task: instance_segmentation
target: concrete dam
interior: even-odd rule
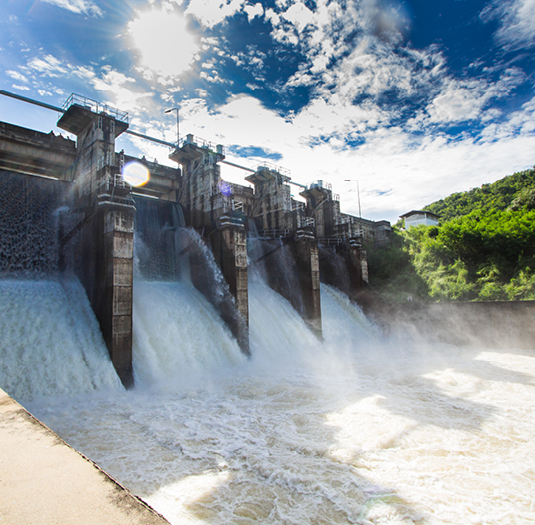
[[[225,182],[220,175],[220,163],[225,162],[225,147],[188,134],[173,146],[169,158],[177,163],[176,169],[116,152],[115,139],[129,129],[128,114],[78,95],[72,95],[61,110],[57,126],[78,137],[76,141],[0,122],[1,251],[0,271],[10,275],[22,272],[74,272],[80,279],[95,313],[114,366],[124,385],[132,385],[132,315],[134,271],[151,280],[178,280],[184,272],[220,315],[245,355],[249,355],[248,271],[260,271],[273,289],[289,301],[317,337],[322,337],[320,280],[336,287],[355,301],[367,282],[367,263],[361,240],[379,243],[387,242],[390,225],[387,221],[374,222],[340,212],[340,200],[329,183],[319,180],[305,185],[297,184],[302,201],[292,198],[289,171],[267,163],[250,170],[245,179],[252,187]],[[127,182],[130,173],[147,178],[142,185]]]
[[[292,199],[290,173],[269,164],[247,172],[253,188],[222,182],[218,166],[226,161],[224,148],[190,136],[171,148],[178,167],[172,168],[129,156],[109,145],[127,123],[124,114],[84,99],[72,99],[61,112],[61,125],[77,127],[78,142],[4,123],[0,125],[0,385],[32,414],[97,465],[79,469],[56,437],[0,391],[0,520],[9,524],[38,523],[113,523],[300,524],[348,525],[352,524],[525,523],[534,522],[535,360],[533,353],[533,303],[466,305],[368,305],[387,329],[379,329],[358,306],[366,286],[366,257],[359,242],[384,242],[388,226],[340,213],[338,199],[324,180],[297,187],[305,202]],[[149,169],[152,178],[144,186],[132,187],[120,175],[131,161],[139,174]],[[126,498],[123,486],[136,496]],[[110,510],[95,504],[104,500]]]

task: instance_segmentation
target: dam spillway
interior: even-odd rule
[[[287,169],[263,162],[244,179],[255,188],[225,182],[221,177],[220,163],[225,162],[225,147],[188,134],[174,145],[168,157],[178,165],[172,168],[132,157],[115,149],[115,140],[130,127],[128,113],[73,93],[61,108],[58,127],[76,136],[76,141],[0,122],[0,183],[35,185],[29,178],[46,177],[46,191],[64,212],[42,224],[34,220],[34,202],[23,193],[7,192],[2,197],[3,219],[19,222],[18,230],[12,233],[4,220],[0,221],[4,246],[2,265],[7,272],[20,271],[15,255],[18,239],[27,236],[28,227],[38,233],[53,232],[47,247],[53,253],[51,263],[59,273],[69,269],[77,275],[85,289],[97,319],[112,362],[124,386],[131,387],[134,380],[132,364],[133,324],[132,316],[134,261],[144,255],[135,252],[134,229],[152,245],[143,263],[147,270],[153,256],[166,258],[168,277],[179,276],[181,263],[187,265],[192,283],[213,305],[230,330],[245,355],[250,355],[248,298],[249,240],[269,245],[263,262],[270,286],[290,301],[316,336],[322,338],[320,274],[329,274],[328,265],[321,268],[318,243],[336,246],[326,259],[338,258],[351,275],[347,292],[354,301],[367,281],[366,254],[359,239],[367,237],[381,243],[387,240],[390,225],[386,220],[376,223],[341,213],[339,199],[329,183],[321,180],[305,185],[299,184],[301,201],[295,200],[290,189],[291,178]],[[204,264],[206,248],[210,251],[226,287],[222,295],[214,292]],[[191,248],[184,246],[176,232],[178,227],[188,227],[202,238],[186,257],[180,257]],[[281,271],[290,274],[293,287],[286,287],[278,262],[282,253],[289,262]],[[269,243],[274,240],[285,245],[280,254],[272,255]],[[8,211],[22,208],[19,214]],[[147,198],[157,202],[144,203]]]

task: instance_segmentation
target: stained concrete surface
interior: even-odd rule
[[[15,401],[0,389],[0,524],[7,525],[165,525],[167,521],[142,501],[134,496],[93,463],[68,445]]]

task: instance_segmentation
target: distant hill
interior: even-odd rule
[[[515,210],[523,209],[528,210],[535,209],[535,166],[534,168],[513,174],[490,184],[484,184],[480,187],[463,192],[453,194],[427,206],[423,209],[441,216],[442,222],[466,215],[474,211],[479,211],[483,214],[510,209]]]
[[[535,168],[511,175],[491,184],[452,195],[429,205],[425,209],[441,216],[440,226],[414,226],[407,230],[393,228],[390,245],[369,251],[370,284],[387,299],[393,301],[404,301],[409,296],[422,301],[460,300],[464,301],[491,300],[535,300]]]

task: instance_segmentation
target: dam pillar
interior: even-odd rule
[[[303,229],[297,231],[294,246],[294,250],[298,271],[300,288],[303,306],[302,317],[313,333],[320,338],[322,337],[321,302],[320,287],[319,253],[317,241],[311,231]]]
[[[128,114],[78,95],[73,94],[66,102],[63,114],[56,125],[77,136],[77,152],[72,174],[74,185],[73,206],[75,213],[81,217],[80,222],[59,241],[63,248],[71,239],[78,243],[77,256],[74,265],[87,294],[98,321],[113,364],[124,386],[129,387],[133,385],[132,356],[133,250],[134,216],[135,210],[131,186],[124,181],[121,174],[121,156],[115,154],[115,139],[128,128]]]
[[[354,299],[358,293],[363,287],[365,282],[364,277],[363,266],[365,265],[367,271],[367,262],[365,258],[365,252],[362,252],[360,243],[350,239],[348,248],[345,255],[345,256],[349,279],[349,295],[351,299]]]
[[[241,349],[246,355],[250,355],[248,327],[248,281],[246,232],[242,221],[235,221],[222,217],[221,225],[219,229],[213,232],[211,237],[212,249],[215,259],[222,272],[236,303],[237,315],[225,320],[236,339]]]
[[[125,208],[106,203],[98,212],[99,217],[95,220],[98,259],[96,271],[98,291],[94,307],[95,313],[100,324],[103,336],[109,351],[111,360],[124,386],[129,387],[133,385],[132,350],[132,325],[134,219],[135,207]]]
[[[359,238],[354,238],[349,240],[347,249],[345,253],[345,257],[349,280],[349,286],[348,295],[351,301],[355,302],[365,309],[369,308],[371,299],[368,284],[368,270],[367,255],[366,251],[362,249],[361,243]]]
[[[243,353],[249,356],[247,261],[247,247],[243,213],[234,207],[231,184],[222,182],[219,163],[225,158],[223,145],[214,145],[198,137],[188,134],[170,155],[170,159],[182,165],[182,172],[180,202],[185,212],[186,224],[200,232],[211,248],[215,261],[228,285],[229,294],[225,291],[222,296],[209,289],[206,278],[208,274],[202,253],[190,252],[190,260],[192,284],[211,302],[236,339]]]

